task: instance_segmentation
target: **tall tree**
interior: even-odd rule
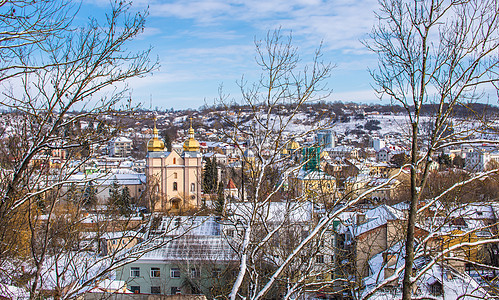
[[[241,80],[241,105],[247,107],[246,111],[233,114],[232,103],[226,102],[227,98],[220,89],[219,107],[225,107],[225,112],[219,113],[219,121],[227,141],[234,145],[242,163],[240,168],[242,176],[241,189],[244,201],[226,201],[227,217],[236,227],[240,235],[231,241],[238,254],[239,260],[238,272],[229,295],[229,299],[259,299],[277,297],[285,298],[297,297],[305,290],[307,281],[311,279],[311,274],[317,274],[311,261],[316,260],[318,239],[332,221],[329,215],[317,223],[313,220],[300,221],[296,222],[294,218],[300,211],[310,209],[304,195],[285,197],[283,192],[289,176],[299,171],[301,164],[294,161],[301,149],[295,149],[295,155],[283,154],[292,141],[313,133],[319,127],[311,126],[310,131],[304,132],[294,132],[291,127],[306,103],[321,100],[329,95],[329,91],[325,85],[325,80],[329,77],[332,66],[322,61],[320,49],[316,51],[310,64],[302,71],[297,48],[292,45],[292,38],[284,36],[278,30],[268,33],[265,39],[256,42],[256,62],[262,73],[260,80],[251,85]],[[319,274],[330,274],[331,269],[324,269]],[[241,142],[242,137],[245,141],[244,146]]]
[[[455,107],[466,107],[483,97],[482,88],[487,85],[497,87],[499,62],[497,54],[499,47],[499,4],[496,0],[443,1],[445,0],[423,1],[381,0],[378,21],[371,34],[371,39],[367,43],[368,47],[378,55],[379,62],[377,68],[371,72],[379,94],[403,106],[410,125],[409,139],[411,143],[410,156],[410,204],[405,245],[405,263],[403,285],[403,299],[410,299],[414,283],[418,275],[413,272],[415,253],[415,226],[418,215],[430,206],[417,209],[422,192],[427,187],[432,158],[435,152],[449,145],[455,145],[465,142],[472,143],[481,141],[467,139],[491,124],[484,118],[478,118],[474,127],[470,129],[451,122]],[[435,109],[431,113],[432,126],[425,128],[422,111],[423,106],[429,104]]]
[[[224,213],[225,203],[224,186],[223,182],[219,182],[217,190],[217,196],[215,204],[215,210],[221,217]]]
[[[167,149],[167,151],[171,152],[172,150],[172,144],[170,136],[165,130],[163,133],[163,137],[166,149]]]
[[[129,1],[112,1],[110,9],[103,18],[90,18],[87,25],[81,27],[75,23],[78,7],[71,6],[71,1],[34,1],[15,0],[0,2],[0,81],[5,88],[0,103],[3,109],[11,109],[12,113],[5,115],[16,130],[9,133],[11,139],[19,141],[14,149],[2,141],[0,151],[8,158],[2,166],[0,181],[0,227],[16,231],[21,228],[28,231],[29,242],[11,243],[6,233],[0,233],[0,278],[2,285],[15,283],[14,277],[31,275],[29,282],[25,287],[32,299],[42,297],[42,288],[49,286],[54,290],[54,298],[72,298],[83,287],[88,286],[119,264],[116,257],[98,258],[93,255],[94,260],[73,250],[87,251],[89,247],[80,247],[79,229],[86,202],[93,202],[97,187],[88,179],[77,181],[71,179],[71,175],[86,163],[86,156],[95,145],[108,141],[120,127],[114,116],[134,112],[128,100],[126,83],[128,79],[145,75],[157,67],[157,63],[149,61],[149,48],[134,53],[128,49],[129,42],[144,30],[146,11],[131,13]],[[63,151],[67,156],[60,169],[45,171],[50,164],[50,153]],[[80,120],[99,123],[97,128],[88,127],[78,133],[73,126]],[[72,193],[67,188],[72,182],[83,187],[83,191]],[[100,258],[103,268],[96,273],[89,273],[87,268],[94,267]],[[25,247],[20,253],[29,253],[21,259],[12,250],[19,247]],[[67,281],[75,278],[77,283],[70,286]],[[44,200],[43,210],[38,204],[40,198]],[[24,222],[19,222],[19,215],[25,215]]]
[[[217,193],[218,185],[218,170],[215,158],[211,159],[210,157],[206,158],[205,165],[203,173],[203,189],[205,193],[209,194],[213,194]]]

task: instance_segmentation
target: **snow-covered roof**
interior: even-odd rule
[[[291,223],[295,222],[300,223],[312,220],[314,208],[312,202],[300,202],[284,201],[282,202],[270,202],[261,207],[257,212],[259,215],[258,219],[263,221],[264,220],[271,223],[276,223],[284,221],[286,218]],[[228,215],[237,220],[239,219],[243,223],[248,220],[253,212],[254,204],[249,202],[236,202],[234,203],[230,203],[227,208]]]
[[[165,151],[152,151],[147,153],[147,157],[167,157],[169,156],[171,152]]]
[[[384,251],[377,254],[371,258],[368,262],[370,270],[370,275],[364,279],[364,284],[367,286],[378,284],[385,280],[385,272],[382,272],[386,266],[386,262],[384,256],[385,253],[396,254],[397,256],[395,259],[395,264],[390,266],[390,268],[398,268],[405,264],[405,247],[402,242],[398,242],[393,246]]]
[[[488,299],[491,297],[484,288],[480,287],[479,283],[466,273],[458,272],[444,264],[443,270],[441,264],[434,264],[423,274],[418,279],[416,283],[418,289],[415,296],[422,299],[428,298],[431,299],[443,299],[443,297],[436,296],[432,293],[431,286],[437,283],[442,285],[445,299],[464,299],[468,300],[475,299]],[[389,268],[400,268],[404,263],[405,249],[399,243],[386,251],[378,254],[369,260],[369,266],[373,274],[364,280],[366,287],[363,293],[364,296],[386,279],[384,270],[386,267],[383,257],[383,253],[390,253],[396,255],[395,264]],[[369,299],[400,299],[401,295],[400,282],[403,272],[401,272],[398,279],[399,289],[391,290],[388,294],[381,289],[375,292]],[[423,265],[427,264],[427,260],[423,257],[415,261],[416,265]]]
[[[133,293],[126,289],[126,281],[125,281],[105,279],[99,282],[98,282],[96,286],[86,292],[93,293],[100,293],[104,292],[115,293]]]
[[[234,260],[236,257],[235,253],[230,246],[227,237],[221,235],[222,226],[214,216],[184,216],[168,217],[164,216],[157,228],[150,233],[150,237],[157,238],[155,242],[159,248],[148,252],[139,259],[138,262],[155,261],[221,261]]]
[[[115,174],[111,173],[107,174],[99,173],[87,174],[79,173],[77,174],[71,175],[70,180],[78,183],[83,181],[82,185],[91,180],[95,185],[110,185],[116,182],[120,185],[138,185],[146,183],[146,178],[145,174],[141,173],[119,173]]]
[[[329,175],[324,172],[320,171],[314,171],[316,170],[310,171],[300,169],[299,174],[298,172],[297,178],[301,180],[335,180],[335,177]]]
[[[451,217],[460,217],[472,219],[488,219],[493,220],[499,218],[499,203],[489,202],[484,203],[480,202],[481,203],[476,203],[468,204],[464,205],[458,209],[454,209],[450,214]]]
[[[126,137],[124,137],[120,136],[122,137],[117,137],[112,140],[112,142],[117,143],[131,143],[132,141],[132,140]]]
[[[396,220],[403,219],[405,216],[403,212],[390,206],[386,205],[381,205],[365,212],[366,222],[355,227],[354,228],[354,236],[358,236],[366,232],[381,226],[385,224],[390,220]]]
[[[29,293],[25,290],[25,289],[10,285],[7,285],[3,283],[0,283],[0,298],[6,297],[4,298],[7,299],[29,299],[30,297]]]
[[[153,229],[155,234],[160,234],[168,236],[190,235],[201,236],[216,236],[220,235],[220,225],[218,221],[212,216],[163,216],[157,228]]]

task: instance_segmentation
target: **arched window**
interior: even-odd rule
[[[174,156],[173,160],[173,164],[176,164],[176,158]]]
[[[195,183],[191,183],[191,192],[195,192],[196,190],[196,188]]]
[[[173,182],[173,190],[176,191],[177,191],[178,187],[177,186],[177,182]]]

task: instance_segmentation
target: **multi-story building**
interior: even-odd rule
[[[322,149],[329,148],[334,148],[336,145],[336,136],[333,130],[327,129],[323,130],[321,130],[317,132],[316,142],[318,146],[322,148]]]
[[[124,137],[117,137],[109,141],[108,147],[110,156],[119,157],[127,157],[131,156],[132,144],[133,143],[131,139]]]
[[[480,172],[486,170],[493,161],[499,164],[499,150],[492,151],[488,151],[480,149],[475,149],[475,150],[466,154],[465,161],[465,168],[471,171]]]
[[[223,225],[214,217],[172,216],[174,217],[162,217],[158,225],[150,228],[148,235],[148,241],[154,241],[155,249],[147,252],[138,259],[122,267],[117,270],[116,279],[127,282],[128,289],[135,293],[174,295],[178,293],[185,294],[203,294],[209,296],[229,293],[225,289],[230,288],[230,281],[235,279],[234,274],[238,270],[235,264],[237,257],[229,244],[230,238],[225,234]]]

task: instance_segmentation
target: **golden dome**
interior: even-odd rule
[[[164,151],[165,150],[165,146],[164,143],[159,137],[158,131],[156,127],[156,116],[154,119],[154,124],[153,135],[154,135],[152,139],[148,141],[147,148],[148,152],[160,151]]]
[[[189,138],[184,142],[183,147],[184,151],[188,152],[195,151],[195,152],[199,151],[200,147],[200,145],[198,141],[194,138],[194,130],[192,127],[192,117],[191,119],[191,125],[188,131]]]
[[[289,142],[287,146],[288,146],[287,149],[291,150],[295,150],[299,148],[300,147],[299,143],[293,140],[294,141]]]

